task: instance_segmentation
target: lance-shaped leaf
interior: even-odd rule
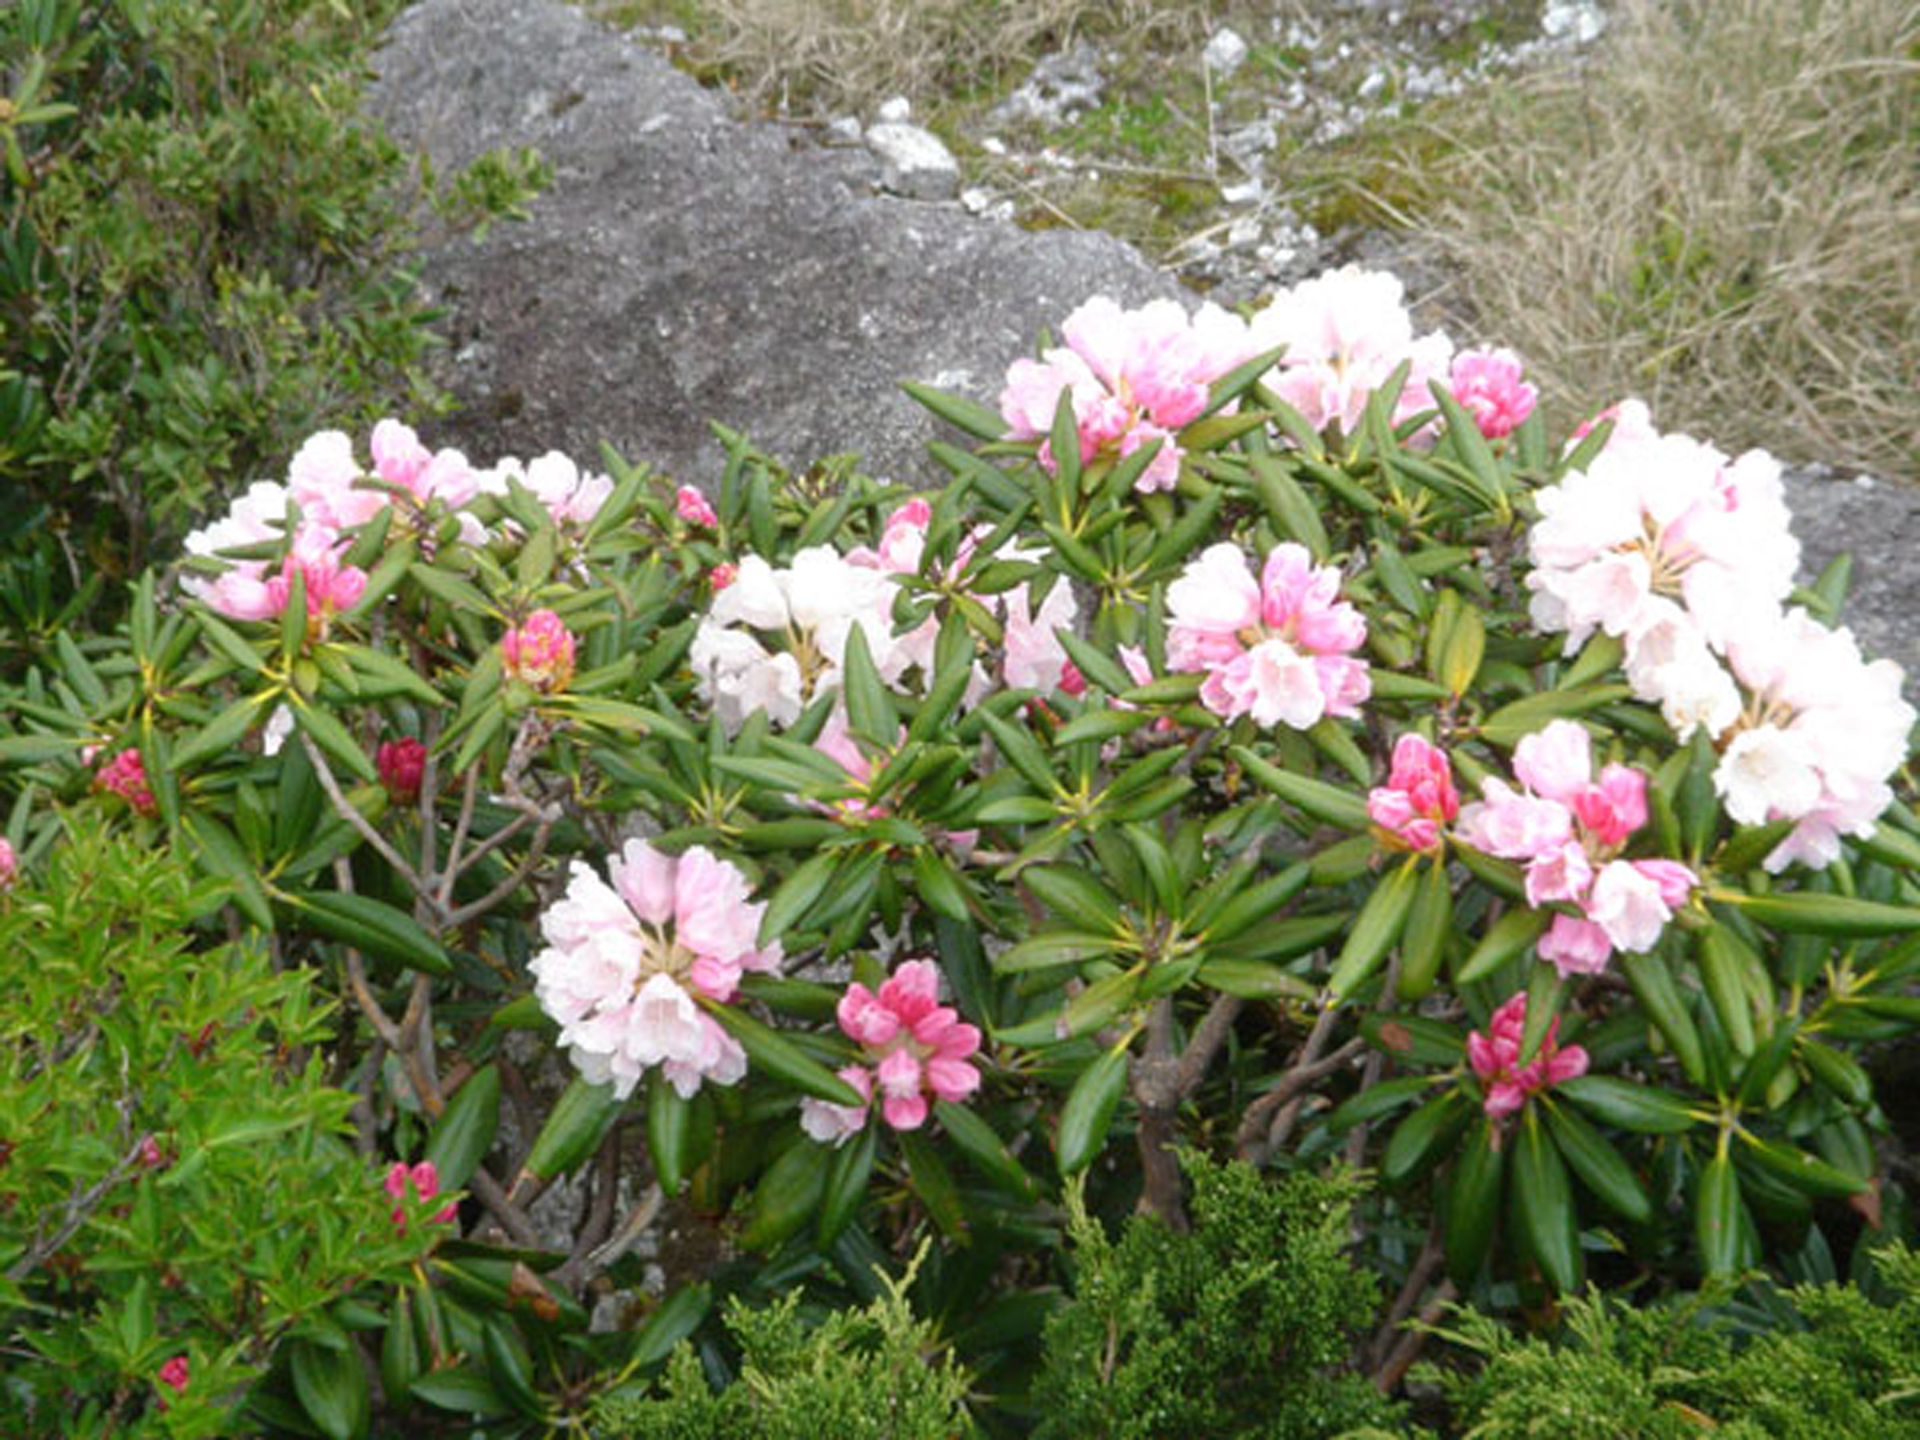
[[[1463,1288],[1470,1285],[1486,1256],[1500,1211],[1503,1156],[1493,1124],[1483,1116],[1468,1136],[1444,1193],[1445,1218],[1442,1238],[1450,1277]]]
[[[1565,1161],[1595,1195],[1612,1210],[1633,1224],[1644,1224],[1652,1218],[1652,1207],[1644,1190],[1619,1152],[1591,1125],[1574,1110],[1548,1101],[1541,1102],[1553,1139]]]
[[[1416,894],[1417,860],[1410,858],[1378,883],[1362,908],[1335,964],[1327,986],[1336,1000],[1347,1000],[1376,970],[1401,934]]]
[[[754,1067],[809,1095],[837,1104],[858,1107],[865,1103],[853,1088],[782,1035],[730,1005],[702,999],[703,1007],[742,1045]]]
[[[427,974],[444,975],[452,973],[452,963],[444,948],[410,914],[370,896],[329,892],[282,894],[281,900],[298,914],[302,922],[319,933]]]
[[[463,1189],[492,1146],[498,1127],[502,1079],[496,1067],[490,1064],[471,1074],[455,1093],[431,1131],[424,1158],[434,1164],[442,1190]]]
[[[1578,1289],[1581,1273],[1577,1218],[1569,1179],[1558,1148],[1550,1141],[1539,1118],[1538,1107],[1529,1105],[1523,1112],[1514,1138],[1508,1201],[1528,1251],[1553,1289],[1566,1294]]]
[[[1101,1151],[1127,1081],[1127,1050],[1118,1046],[1099,1055],[1077,1079],[1060,1114],[1058,1141],[1058,1163],[1062,1175],[1072,1175],[1087,1167]]]

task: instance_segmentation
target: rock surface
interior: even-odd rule
[[[603,441],[691,481],[717,478],[723,461],[708,420],[746,432],[764,450],[799,463],[850,449],[864,453],[871,473],[907,481],[936,479],[923,446],[942,429],[897,389],[902,378],[929,381],[992,403],[1011,359],[1032,349],[1036,335],[1097,291],[1137,304],[1179,288],[1118,240],[1083,232],[1028,233],[951,208],[873,195],[876,167],[861,149],[793,148],[787,130],[732,121],[719,100],[658,56],[554,0],[422,0],[399,17],[377,61],[370,104],[399,140],[424,150],[444,174],[498,145],[535,145],[555,171],[529,222],[496,226],[481,244],[457,237],[425,255],[425,281],[447,308],[453,367],[447,381],[468,407],[442,435],[481,457],[559,449],[590,459]]]

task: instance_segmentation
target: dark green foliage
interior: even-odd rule
[[[343,1139],[353,1096],[327,1085],[319,1046],[331,1037],[307,973],[276,970],[261,944],[205,945],[189,927],[222,897],[172,854],[82,828],[48,857],[44,883],[0,894],[0,954],[7,956],[8,982],[0,988],[0,1394],[7,1435],[116,1435],[158,1419],[160,1399],[171,1400],[164,1424],[172,1435],[233,1433],[248,1384],[270,1366],[280,1341],[293,1330],[325,1346],[346,1345],[335,1304],[366,1279],[402,1277],[431,1241],[428,1225],[397,1233],[378,1171]],[[158,1384],[160,1367],[186,1356],[192,1378],[180,1395]]]
[[[236,481],[279,477],[300,437],[324,423],[357,421],[397,405],[438,403],[418,366],[432,336],[403,257],[421,188],[405,155],[359,112],[363,57],[393,8],[389,0],[112,0],[19,0],[0,16],[0,432],[0,548],[58,558],[61,578],[134,573]],[[447,186],[459,208],[510,212],[540,179],[537,166],[491,157],[481,172]],[[14,625],[31,633],[52,618],[29,574],[8,581],[0,600]]]
[[[1895,1300],[1881,1306],[1855,1285],[1803,1285],[1781,1295],[1781,1319],[1751,1338],[1738,1337],[1726,1319],[1695,1302],[1634,1309],[1596,1293],[1568,1302],[1564,1333],[1555,1340],[1517,1336],[1498,1320],[1464,1311],[1446,1337],[1485,1357],[1485,1364],[1468,1377],[1426,1366],[1422,1374],[1443,1384],[1459,1431],[1481,1437],[1552,1435],[1557,1440],[1599,1440],[1626,1435],[1678,1440],[1708,1431],[1738,1440],[1889,1440],[1920,1435],[1920,1254],[1895,1245],[1877,1256],[1879,1273]]]
[[[814,1326],[800,1312],[798,1291],[771,1307],[755,1309],[736,1299],[727,1308],[726,1325],[740,1349],[739,1378],[716,1393],[710,1386],[700,1358],[689,1343],[679,1346],[657,1391],[616,1392],[599,1402],[591,1419],[595,1435],[687,1440],[910,1440],[959,1434],[970,1428],[963,1402],[970,1379],[941,1349],[930,1325],[915,1321],[904,1296],[913,1272],[863,1310],[833,1311]]]
[[[1373,1278],[1353,1267],[1346,1254],[1352,1202],[1362,1188],[1353,1177],[1299,1175],[1274,1184],[1246,1164],[1216,1164],[1190,1154],[1184,1162],[1194,1186],[1192,1233],[1180,1234],[1145,1216],[1130,1218],[1117,1242],[1074,1200],[1075,1299],[1047,1324],[1043,1373],[1036,1387],[1041,1436],[1199,1436],[1327,1437],[1360,1427],[1392,1424],[1399,1411],[1360,1376],[1345,1372],[1353,1329],[1372,1320],[1379,1299]]]

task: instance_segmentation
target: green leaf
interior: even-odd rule
[[[738,1243],[747,1251],[771,1251],[800,1230],[818,1212],[825,1190],[831,1152],[810,1140],[803,1139],[789,1147],[768,1167],[755,1190]]]
[[[731,1005],[703,1001],[705,1009],[740,1043],[755,1067],[802,1092],[836,1104],[859,1107],[865,1103],[857,1092],[830,1070],[805,1054],[791,1041]]]
[[[201,631],[225,657],[246,671],[257,674],[264,672],[265,662],[256,649],[235,631],[210,613],[197,609],[193,618]]]
[[[355,777],[370,783],[378,783],[377,769],[344,725],[323,708],[316,707],[296,692],[288,692],[297,725],[322,749],[347,768]]]
[[[1698,951],[1698,965],[1707,994],[1722,1028],[1736,1052],[1743,1058],[1754,1054],[1755,1038],[1751,1005],[1740,976],[1741,960],[1737,953],[1740,943],[1728,929],[1716,923],[1701,934]]]
[[[367,1433],[370,1417],[370,1396],[365,1372],[358,1350],[350,1346],[337,1352],[303,1340],[293,1340],[289,1348],[290,1371],[297,1396],[310,1421],[330,1440],[356,1440]]]
[[[1623,953],[1617,957],[1622,971],[1641,1006],[1674,1053],[1691,1083],[1704,1088],[1707,1082],[1705,1055],[1700,1036],[1686,1003],[1675,983],[1665,958],[1656,953],[1635,954]]]
[[[635,1368],[642,1369],[662,1363],[681,1342],[691,1336],[711,1310],[713,1299],[711,1286],[704,1281],[680,1288],[659,1305],[636,1332],[630,1362]]]
[[[997,412],[966,397],[954,394],[923,383],[909,381],[901,383],[901,388],[907,395],[933,414],[958,429],[978,439],[991,441],[1000,439],[1007,434],[1006,422]]]
[[[1062,1175],[1072,1175],[1086,1168],[1100,1153],[1126,1085],[1128,1055],[1124,1045],[1104,1051],[1078,1077],[1060,1114],[1058,1141],[1058,1164]]]
[[[1585,1075],[1557,1082],[1553,1088],[1553,1096],[1570,1101],[1603,1122],[1620,1129],[1643,1134],[1681,1134],[1698,1122],[1685,1101],[1669,1092],[1654,1087],[1607,1076]]]
[[[1255,781],[1313,818],[1356,832],[1366,832],[1371,824],[1364,799],[1320,781],[1281,770],[1243,746],[1234,746],[1232,753]]]
[[[1735,891],[1717,890],[1708,897],[1714,901],[1730,905],[1751,920],[1774,930],[1848,938],[1860,938],[1920,930],[1920,907],[1887,904],[1843,896],[1805,892],[1783,895],[1754,896]]]
[[[1344,1135],[1358,1125],[1372,1122],[1418,1099],[1429,1091],[1435,1083],[1434,1076],[1404,1076],[1369,1085],[1338,1106],[1328,1117],[1326,1122],[1330,1133],[1336,1136]]]
[[[1417,860],[1411,857],[1378,883],[1359,913],[1328,980],[1328,989],[1336,1000],[1345,1001],[1377,969],[1401,933],[1416,895]]]
[[[1468,1288],[1487,1255],[1500,1208],[1503,1153],[1497,1143],[1497,1132],[1485,1117],[1480,1118],[1465,1143],[1445,1191],[1443,1242],[1449,1274],[1462,1289]]]
[[[1566,1162],[1591,1192],[1609,1208],[1632,1224],[1646,1224],[1652,1217],[1652,1208],[1646,1193],[1623,1158],[1603,1136],[1573,1110],[1547,1101],[1542,1105],[1554,1141]]]
[[[457,1368],[432,1371],[414,1381],[410,1387],[412,1396],[440,1409],[456,1413],[485,1418],[498,1418],[511,1414],[511,1408],[489,1381],[467,1364]]]
[[[1328,538],[1318,511],[1304,489],[1278,457],[1255,455],[1248,460],[1256,491],[1276,530],[1307,548],[1316,561],[1325,561],[1331,552]]]
[[[1361,1016],[1360,1029],[1370,1044],[1401,1061],[1434,1066],[1460,1065],[1466,1058],[1466,1038],[1460,1029],[1448,1023],[1404,1012],[1376,1012]]]
[[[946,1101],[935,1101],[934,1112],[947,1136],[980,1172],[1023,1200],[1032,1201],[1038,1197],[1038,1186],[988,1122],[970,1107]]]
[[[935,913],[956,921],[967,922],[971,917],[964,880],[933,846],[919,846],[913,851],[912,862],[915,887],[920,899]]]
[[[663,1069],[656,1068],[647,1075],[647,1140],[656,1178],[664,1193],[670,1197],[677,1196],[685,1187],[693,1149],[692,1140],[693,1108],[668,1079]]]
[[[816,1244],[823,1250],[829,1247],[855,1215],[866,1196],[877,1150],[880,1122],[870,1115],[865,1126],[845,1143],[833,1150],[816,1229]]]
[[[965,1210],[950,1172],[934,1146],[922,1130],[896,1131],[896,1142],[906,1162],[913,1190],[945,1236],[965,1244],[968,1230]]]
[[[842,690],[847,710],[849,731],[882,748],[891,748],[898,740],[899,720],[891,695],[881,678],[873,660],[863,624],[854,623],[847,632],[843,665]]]
[[[1214,956],[1203,960],[1194,976],[1198,982],[1215,990],[1244,999],[1269,1000],[1273,999],[1308,1000],[1317,992],[1311,984],[1270,962],[1256,959]],[[1336,932],[1339,927],[1339,918],[1334,916]]]
[[[1468,985],[1487,978],[1510,960],[1528,950],[1548,928],[1552,917],[1549,911],[1521,908],[1508,910],[1487,931],[1468,959],[1462,964],[1455,978],[1457,985]]]
[[[1764,1140],[1744,1128],[1736,1132],[1750,1158],[1762,1168],[1798,1190],[1815,1198],[1842,1198],[1863,1193],[1869,1188],[1866,1181],[1810,1156],[1797,1147]]]
[[[1389,1140],[1381,1162],[1381,1178],[1388,1186],[1396,1188],[1406,1185],[1437,1163],[1471,1118],[1476,1107],[1459,1091],[1451,1089],[1422,1105],[1397,1126]]]
[[[1527,1248],[1549,1284],[1560,1293],[1571,1293],[1580,1286],[1581,1270],[1577,1219],[1569,1179],[1558,1149],[1545,1135],[1538,1114],[1540,1107],[1528,1105],[1522,1113],[1513,1142],[1513,1162],[1508,1200]]]
[[[418,671],[389,654],[364,645],[337,643],[327,648],[344,656],[355,671],[385,693],[407,695],[431,706],[443,706],[448,702]]]
[[[1052,912],[1092,933],[1123,934],[1122,905],[1120,899],[1086,871],[1062,864],[1029,866],[1020,873],[1021,883]]]
[[[1436,855],[1427,866],[1410,909],[1401,939],[1397,990],[1401,998],[1410,1001],[1420,1000],[1432,989],[1452,928],[1452,894],[1444,860]]]
[[[1739,1271],[1744,1221],[1739,1183],[1729,1156],[1721,1152],[1703,1166],[1697,1184],[1695,1199],[1695,1227],[1703,1268],[1709,1276],[1729,1276]]]
[[[802,863],[775,891],[768,901],[758,939],[763,946],[785,935],[814,904],[825,891],[841,860],[840,851],[822,851]]]
[[[459,1088],[432,1129],[424,1157],[434,1164],[442,1190],[464,1189],[491,1147],[498,1130],[501,1089],[501,1078],[496,1066],[489,1064],[474,1072]]]
[[[1022,941],[993,957],[991,962],[996,973],[1007,974],[1057,968],[1111,955],[1117,952],[1120,941],[1114,934],[1098,934],[1076,931],[1050,931]]]
[[[1481,723],[1478,733],[1490,743],[1509,749],[1525,736],[1544,727],[1550,720],[1574,717],[1603,705],[1630,697],[1630,688],[1623,684],[1595,684],[1576,689],[1549,691],[1527,696],[1498,708]]]
[[[265,691],[234,702],[221,711],[215,718],[177,747],[171,758],[176,769],[189,770],[208,757],[227,755],[234,750],[255,722],[264,706],[275,698],[277,692]]]
[[[296,911],[303,923],[322,934],[375,955],[381,955],[428,975],[451,975],[453,966],[443,947],[408,914],[387,903],[363,895],[328,892],[309,892],[283,895],[284,902]]]
[[[1058,785],[1043,751],[1035,740],[1022,728],[1015,726],[986,710],[977,712],[1006,762],[1041,793],[1049,795],[1057,791]]]
[[[407,1394],[412,1383],[422,1372],[422,1359],[412,1317],[412,1293],[404,1288],[397,1288],[382,1341],[380,1366],[383,1389],[390,1398]]]
[[[596,1085],[576,1074],[564,1090],[536,1136],[523,1167],[523,1174],[545,1181],[570,1172],[596,1150],[624,1106],[610,1084]]]

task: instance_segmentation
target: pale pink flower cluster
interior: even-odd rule
[[[508,629],[501,642],[503,673],[507,678],[518,680],[543,693],[558,693],[566,688],[574,675],[576,646],[575,638],[555,611],[543,609],[531,613],[519,626]]]
[[[1561,1049],[1557,1044],[1558,1016],[1552,1020],[1534,1058],[1522,1067],[1519,1062],[1527,1009],[1527,996],[1523,991],[1513,996],[1491,1016],[1487,1033],[1471,1032],[1467,1041],[1469,1063],[1484,1092],[1483,1107],[1488,1118],[1499,1119],[1520,1110],[1529,1096],[1557,1083],[1586,1074],[1590,1059],[1583,1047],[1574,1044]]]
[[[837,1014],[843,1033],[863,1046],[863,1063],[841,1068],[839,1076],[869,1101],[866,1106],[842,1106],[808,1097],[802,1101],[801,1126],[816,1141],[838,1145],[865,1127],[876,1086],[885,1122],[897,1130],[918,1130],[928,1116],[929,1098],[956,1103],[966,1100],[980,1085],[980,1074],[970,1060],[980,1047],[981,1032],[938,1001],[939,971],[930,961],[904,962],[876,993],[855,981],[839,1003]]]
[[[1204,550],[1169,588],[1168,667],[1175,672],[1204,672],[1201,700],[1212,712],[1228,719],[1248,714],[1261,726],[1280,724],[1306,730],[1325,716],[1353,717],[1372,692],[1367,667],[1350,654],[1365,642],[1366,622],[1355,606],[1340,599],[1340,574],[1333,566],[1314,566],[1306,548],[1288,542],[1270,552],[1257,581],[1244,551],[1223,542]]]
[[[400,1161],[393,1162],[384,1180],[385,1193],[396,1202],[390,1214],[395,1227],[403,1233],[406,1225],[404,1204],[410,1190],[416,1201],[425,1202],[436,1198],[440,1192],[437,1168],[432,1161],[423,1160],[410,1167]],[[449,1204],[431,1217],[434,1223],[448,1223],[456,1217],[457,1207]]]
[[[972,596],[983,608],[1003,618],[1002,682],[1009,688],[1049,692],[1057,686],[1073,694],[1076,680],[1085,689],[1056,634],[1060,629],[1073,629],[1078,619],[1078,605],[1071,585],[1060,579],[1036,608],[1026,581],[1002,593]],[[886,522],[878,547],[861,547],[848,553],[847,561],[898,576],[919,573],[932,509],[926,500],[916,497],[896,509]],[[935,614],[893,642],[899,671],[918,666],[923,678],[931,675],[940,625]],[[988,526],[962,539],[951,566],[954,573],[962,571],[973,561],[976,545]],[[971,706],[987,691],[990,681],[985,669],[976,664],[975,677],[962,703]],[[1007,545],[997,552],[996,560],[1039,561],[1043,552]]]
[[[859,624],[881,677],[892,683],[916,658],[893,636],[892,605],[898,589],[887,572],[853,562],[826,545],[798,551],[789,566],[777,570],[759,555],[747,555],[738,562],[732,581],[719,590],[695,633],[689,656],[700,698],[712,706],[728,733],[736,733],[749,714],[763,710],[777,727],[791,725],[814,698],[838,687],[849,633]]]
[[[563,453],[552,450],[524,464],[510,456],[477,474],[478,493],[499,497],[508,494],[510,479],[524,488],[547,510],[557,527],[585,528],[598,514],[615,489],[610,476],[582,471],[575,461]]]
[[[1442,331],[1416,337],[1400,279],[1390,273],[1349,266],[1308,279],[1279,293],[1248,321],[1247,357],[1283,345],[1285,351],[1265,382],[1318,431],[1335,425],[1349,436],[1358,428],[1370,398],[1404,361],[1411,366],[1390,418],[1396,426],[1433,406],[1430,383],[1447,381],[1454,346]]]
[[[1172,489],[1178,478],[1181,457],[1177,433],[1200,417],[1208,405],[1210,383],[1250,354],[1219,344],[1220,335],[1233,336],[1231,323],[1212,328],[1224,312],[1211,311],[1206,322],[1195,322],[1176,301],[1160,300],[1130,311],[1105,297],[1094,297],[1074,311],[1060,326],[1065,346],[1047,350],[1039,361],[1021,358],[1011,366],[999,405],[1012,439],[1048,439],[1062,392],[1070,393],[1083,465],[1101,457],[1121,459],[1156,439],[1163,445],[1136,482],[1138,492]],[[1054,469],[1050,442],[1041,448],[1041,463]]]
[[[157,803],[148,783],[140,750],[136,747],[128,747],[115,754],[95,773],[93,788],[118,796],[140,815],[151,816],[158,813]]]
[[[1681,741],[1703,728],[1721,756],[1713,778],[1731,816],[1743,824],[1789,818],[1800,823],[1765,862],[1775,872],[1798,860],[1821,866],[1837,858],[1842,834],[1867,835],[1892,797],[1886,780],[1902,761],[1916,712],[1901,698],[1902,672],[1889,661],[1866,662],[1848,630],[1829,630],[1787,603],[1799,559],[1778,462],[1755,450],[1734,459],[1690,437],[1657,433],[1643,405],[1629,400],[1605,415],[1615,426],[1598,457],[1537,497],[1541,517],[1530,534],[1532,615],[1540,630],[1567,632],[1570,650],[1598,629],[1623,641],[1626,676],[1637,697],[1656,704]]]
[[[1522,362],[1513,352],[1505,349],[1463,351],[1453,358],[1448,386],[1453,396],[1474,419],[1482,434],[1489,439],[1502,439],[1523,424],[1534,410],[1538,396],[1537,388],[1524,380]]]
[[[683,485],[676,490],[676,513],[680,519],[696,527],[712,529],[718,525],[718,516],[702,492],[695,487]]]
[[[1675,910],[1685,905],[1698,880],[1688,868],[1668,859],[1621,859],[1626,843],[1647,821],[1646,775],[1630,767],[1611,763],[1593,777],[1590,739],[1582,725],[1558,719],[1518,742],[1513,767],[1524,788],[1517,791],[1495,776],[1483,783],[1483,800],[1462,809],[1456,833],[1462,841],[1487,854],[1526,863],[1525,884],[1528,903],[1537,907],[1560,903],[1580,912],[1559,911],[1537,945],[1539,954],[1566,975],[1603,970],[1615,948],[1635,954],[1651,949]]]
[[[756,939],[766,906],[748,902],[749,886],[741,872],[698,846],[675,859],[634,838],[609,863],[610,885],[582,862],[574,862],[565,896],[543,914],[539,923],[547,945],[529,965],[541,1006],[561,1027],[560,1038],[580,1071],[593,1084],[611,1083],[618,1098],[629,1097],[644,1072],[656,1066],[683,1097],[693,1096],[703,1081],[729,1086],[745,1075],[746,1057],[740,1046],[699,1004],[696,996],[723,1003],[733,999],[744,971],[776,971],[783,959],[778,943],[761,950]]]
[[[1458,816],[1460,804],[1447,755],[1417,734],[1405,734],[1395,743],[1388,785],[1370,790],[1367,807],[1370,818],[1400,846],[1415,851],[1434,851],[1441,845],[1442,828]]]

